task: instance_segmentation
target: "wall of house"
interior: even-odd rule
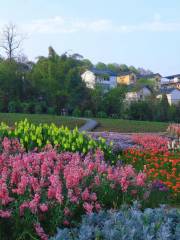
[[[135,92],[128,92],[127,94],[126,92],[125,100],[128,102],[134,101],[138,101],[138,94]]]
[[[180,91],[175,89],[175,90],[171,92],[171,103],[174,104],[178,104],[180,101]]]
[[[136,82],[136,75],[134,74],[129,74],[127,75],[121,76],[117,76],[117,84],[123,84],[128,85]]]
[[[129,85],[130,83],[130,75],[126,75],[124,76],[117,76],[117,84],[122,84]]]
[[[145,87],[141,89],[137,94],[138,94],[138,98],[140,99],[144,99],[149,96],[151,95],[151,91],[147,88]]]
[[[109,76],[109,78],[107,78],[107,79],[102,76],[95,76],[95,74],[94,73],[90,71],[88,71],[84,72],[81,76],[82,80],[86,83],[86,86],[93,89],[94,88],[96,83],[98,83],[102,85],[105,89],[109,89],[113,88],[117,86],[117,83],[116,76]]]

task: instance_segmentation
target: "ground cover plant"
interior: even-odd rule
[[[25,152],[22,147],[16,139],[12,140],[5,138],[2,143],[3,148],[0,157],[0,239],[6,240],[13,239],[48,239],[48,235],[54,235],[57,227],[68,226],[72,226],[80,220],[82,214],[86,213],[97,212],[102,209],[118,208],[124,203],[130,203],[134,200],[141,199],[145,202],[151,191],[151,185],[146,180],[146,174],[142,172],[138,172],[130,165],[116,165],[112,166],[104,161],[103,153],[99,150],[94,154],[89,154],[84,157],[80,154],[67,152],[59,153],[49,145],[41,152]]]
[[[41,149],[47,145],[45,144],[50,144],[57,147],[59,151],[64,151],[79,152],[85,155],[89,150],[93,151],[98,148],[102,150],[107,157],[113,157],[113,155],[111,147],[107,145],[105,139],[100,137],[96,140],[93,139],[85,134],[84,132],[80,133],[77,128],[72,131],[66,127],[59,127],[54,124],[34,124],[26,119],[24,121],[16,122],[13,128],[4,123],[1,123],[0,128],[0,136],[2,140],[4,137],[13,138],[18,138],[21,144],[27,151],[32,150],[36,148]]]
[[[75,127],[79,127],[83,125],[86,121],[85,120],[69,117],[61,116],[46,114],[32,114],[14,113],[0,113],[0,122],[3,122],[10,126],[14,126],[15,122],[18,122],[22,120],[22,119],[26,119],[31,122],[35,124],[45,123],[48,124],[54,123],[55,124],[58,126],[63,126],[67,127],[71,129],[74,129]]]
[[[149,208],[142,212],[136,205],[131,208],[123,208],[119,211],[109,211],[107,212],[103,211],[89,215],[84,216],[81,223],[78,227],[71,229],[66,228],[64,229],[58,229],[57,235],[50,240],[95,240],[93,239],[102,240],[151,240],[180,240],[180,211],[173,209],[168,209],[164,207],[152,209]]]
[[[99,131],[117,132],[126,133],[135,133],[154,132],[166,132],[167,126],[168,128],[168,123],[160,122],[140,121],[130,120],[114,119],[102,118],[98,118],[96,119],[99,124],[99,126],[94,130],[98,132]]]
[[[143,170],[146,172],[149,179],[156,181],[156,185],[163,191],[166,191],[170,193],[170,196],[167,203],[173,202],[178,203],[180,199],[180,179],[179,175],[180,169],[180,151],[173,151],[168,149],[168,143],[169,139],[167,138],[155,135],[133,135],[133,139],[135,143],[139,144],[139,148],[130,148],[123,152],[123,159],[125,163],[131,163],[138,171]]]

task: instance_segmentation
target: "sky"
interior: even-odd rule
[[[4,25],[11,23],[15,24],[18,30],[25,38],[23,45],[23,52],[27,55],[30,60],[34,60],[37,56],[47,56],[48,52],[48,47],[52,46],[59,55],[65,52],[74,53],[78,53],[89,59],[94,63],[100,62],[125,64],[152,70],[154,72],[158,72],[164,76],[174,74],[180,73],[180,0],[0,0],[0,30],[2,30]]]

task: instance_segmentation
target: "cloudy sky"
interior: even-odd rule
[[[50,45],[60,54],[67,51],[74,53],[79,53],[88,58],[94,63],[101,61],[106,63],[111,62],[124,63],[128,65],[133,65],[137,67],[142,67],[150,69],[155,72],[160,72],[163,76],[173,74],[180,73],[180,0],[81,0],[0,0],[1,5],[0,12],[0,28],[2,29],[4,24],[11,22],[17,25],[20,32],[27,36],[23,44],[23,51],[32,61],[36,56],[47,55],[47,50]]]

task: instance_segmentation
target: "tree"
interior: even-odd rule
[[[6,54],[8,59],[11,61],[17,56],[17,52],[19,49],[22,42],[22,38],[17,31],[17,29],[15,25],[10,23],[10,24],[5,26],[2,33],[2,38],[0,47],[4,50]]]
[[[101,70],[107,70],[107,68],[106,64],[102,63],[103,62],[99,62],[94,66],[98,69]]]
[[[129,70],[128,66],[124,64],[121,64],[119,67],[120,72],[128,72]]]
[[[108,92],[107,92],[104,98],[104,103],[105,109],[107,114],[110,115],[114,114],[121,115],[123,110],[123,100],[125,96],[125,88],[123,87],[117,87],[112,89]]]

